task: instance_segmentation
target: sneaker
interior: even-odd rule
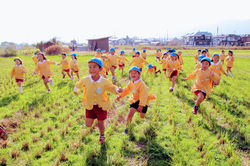
[[[97,143],[102,144],[105,142],[105,136],[100,136],[99,138],[99,142]]]
[[[116,78],[115,76],[112,76],[112,79],[113,81],[117,79]]]
[[[49,81],[51,86],[53,86],[53,80],[51,78]]]
[[[72,81],[74,77],[71,77],[71,79]]]
[[[65,78],[65,74],[63,74],[63,78]]]
[[[173,92],[174,88],[170,87],[169,92]]]
[[[123,136],[124,135],[128,134],[128,129],[126,127],[123,132]]]
[[[192,112],[193,114],[197,114],[198,110],[199,110],[199,106],[196,106],[196,104],[193,108]]]
[[[48,91],[49,94],[51,92],[49,88]]]

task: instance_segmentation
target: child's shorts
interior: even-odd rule
[[[73,69],[71,70],[75,73],[76,73],[80,72],[77,70],[73,70]]]
[[[97,106],[99,105],[94,105],[92,110],[90,110],[86,109],[86,113],[85,114],[86,118],[101,120],[103,120],[107,119],[107,111],[103,110],[101,110],[103,109]]]
[[[116,69],[118,67],[116,66],[112,66],[112,68]]]
[[[43,81],[45,78],[44,74],[42,77]],[[51,76],[48,76],[48,80],[50,77]]]
[[[63,71],[68,73],[69,72],[71,71],[68,69],[63,69]]]
[[[178,75],[178,71],[176,70],[175,70],[170,74],[170,78],[171,78]]]
[[[130,108],[135,108],[137,110],[139,107],[139,101],[140,103],[139,99],[137,102],[130,104]],[[142,112],[143,113],[145,114],[147,112],[148,106],[147,105],[143,107]]]
[[[121,68],[125,67],[125,64],[120,64],[119,67]]]
[[[162,70],[166,72],[168,70],[166,68]]]
[[[194,93],[197,97],[200,92],[204,95],[204,98],[206,98],[206,93],[202,90],[198,90],[194,92]]]
[[[24,82],[24,79],[16,79],[16,82]]]

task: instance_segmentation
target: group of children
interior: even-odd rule
[[[97,119],[100,134],[99,141],[100,144],[104,143],[105,139],[105,129],[104,122],[107,117],[107,111],[111,108],[111,104],[107,92],[110,92],[118,95],[116,99],[118,101],[132,92],[132,95],[129,101],[130,104],[129,111],[126,121],[126,126],[123,132],[124,134],[128,134],[128,126],[131,122],[135,112],[138,112],[141,118],[144,118],[150,102],[156,98],[154,94],[149,94],[148,88],[141,78],[142,71],[144,64],[148,65],[148,72],[150,73],[157,74],[160,70],[156,71],[156,67],[148,63],[147,58],[146,50],[143,50],[143,55],[140,55],[140,52],[134,49],[133,58],[129,64],[131,67],[128,72],[130,81],[125,88],[118,87],[113,83],[105,78],[110,70],[112,74],[112,80],[116,81],[115,72],[118,65],[123,74],[124,71],[125,63],[129,60],[124,56],[125,52],[121,51],[119,56],[115,55],[115,48],[110,48],[109,55],[105,55],[102,50],[98,49],[94,58],[90,59],[88,63],[89,76],[79,79],[79,69],[77,62],[76,54],[71,54],[71,62],[67,61],[67,54],[62,54],[62,59],[60,63],[48,60],[43,53],[37,52],[35,54],[32,58],[36,66],[34,74],[39,73],[45,84],[46,88],[50,91],[48,84],[49,81],[52,86],[53,82],[51,78],[52,74],[50,68],[50,64],[62,65],[62,70],[63,78],[67,74],[72,81],[73,77],[73,73],[76,73],[78,80],[74,89],[74,93],[77,94],[79,89],[83,89],[83,94],[82,103],[85,108],[86,126],[91,127],[95,119]],[[222,64],[218,61],[223,55],[223,61],[225,56],[223,50],[221,55],[217,54],[212,54],[212,60],[209,59],[210,55],[207,50],[198,50],[198,54],[195,58],[196,66],[194,72],[182,80],[190,80],[196,78],[192,91],[197,97],[197,99],[193,108],[193,113],[197,114],[200,104],[212,90],[213,86],[219,85],[221,73],[228,75],[223,69]],[[179,74],[179,70],[183,71],[181,66],[183,65],[182,51],[177,52],[173,49],[170,49],[162,55],[161,50],[157,49],[156,54],[156,61],[162,64],[162,69],[172,83],[172,85],[169,90],[171,92],[174,90],[175,82]],[[22,61],[19,57],[14,59],[16,64],[11,73],[11,78],[15,77],[18,85],[20,87],[24,79],[24,75],[28,70],[22,65]],[[231,71],[234,62],[233,51],[229,51],[226,60],[227,72]],[[19,93],[22,93],[22,88],[19,88]]]

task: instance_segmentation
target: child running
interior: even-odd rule
[[[24,74],[27,73],[27,70],[25,66],[23,66],[22,60],[20,58],[16,58],[14,59],[15,65],[12,70],[11,73],[11,78],[12,80],[14,76],[16,81],[16,82],[19,88],[19,93],[22,94],[22,84],[24,81]]]
[[[181,67],[179,61],[177,59],[177,54],[174,52],[170,54],[170,59],[171,57],[170,61],[168,61],[166,66],[168,73],[169,79],[172,83],[172,85],[169,90],[171,92],[173,92],[175,84],[177,77],[179,74],[179,69],[181,69]]]
[[[177,54],[177,58],[180,64],[181,68],[180,67],[181,71],[183,71],[182,68],[183,63],[183,59],[181,55],[182,55],[182,51],[178,51]]]
[[[107,77],[110,67],[110,62],[107,56],[103,55],[101,57],[103,64],[103,68],[101,72],[101,74],[105,79]]]
[[[71,78],[70,73],[70,63],[67,59],[67,57],[66,53],[62,53],[61,55],[62,59],[60,63],[57,65],[62,65],[62,73],[64,79],[66,74],[64,73],[66,72],[69,77],[70,78]]]
[[[210,54],[208,49],[207,48],[205,49],[206,53],[206,57],[210,58]]]
[[[38,63],[38,59],[37,56],[39,55],[39,51],[36,51],[32,57],[33,63],[34,61],[34,63],[36,67]]]
[[[155,56],[156,54],[156,63],[158,59],[159,63],[160,61],[160,57],[161,59],[162,55],[161,49],[157,49],[156,52]]]
[[[222,49],[220,56],[221,63],[224,64],[224,60],[226,56],[225,53],[224,49],[223,51]]]
[[[142,56],[142,58],[146,60],[147,58],[147,54],[146,49],[143,49]]]
[[[96,55],[93,57],[100,58],[101,58],[102,54],[102,50],[101,49],[97,49],[96,51]]]
[[[48,92],[49,93],[50,93],[50,89],[48,85],[48,82],[50,82],[50,85],[53,86],[53,81],[50,77],[53,75],[51,71],[50,66],[52,64],[57,64],[57,65],[59,64],[53,61],[47,60],[47,59],[43,53],[40,53],[38,56],[38,63],[36,67],[35,72],[32,74],[37,74],[38,70],[39,72],[39,74],[42,79],[43,79],[45,87],[47,88]]]
[[[77,76],[77,77],[79,81],[79,68],[77,60],[77,56],[74,52],[71,56],[70,68],[71,72],[71,80],[73,80],[74,76],[73,78],[73,74],[74,72]]]
[[[136,57],[135,56],[136,49],[134,47],[132,50],[132,58]]]
[[[148,69],[147,73],[154,74],[155,74],[156,77],[157,73],[161,73],[161,72],[159,69],[157,72],[157,67],[151,64],[148,64]]]
[[[188,78],[183,78],[184,82],[186,80],[190,80],[196,78],[195,84],[194,84],[192,88],[192,92],[198,97],[196,101],[195,102],[193,109],[193,114],[197,114],[200,105],[204,100],[209,93],[211,93],[212,89],[212,81],[216,82],[219,78],[219,77],[214,71],[209,69],[209,67],[211,64],[211,62],[209,58],[206,57],[201,60],[201,68],[196,70],[191,74],[186,77]]]
[[[219,77],[219,79],[217,81],[213,82],[213,86],[215,86],[219,85],[221,77],[221,73],[222,73],[227,76],[229,75],[224,71],[221,63],[219,62],[220,56],[219,54],[213,54],[212,56],[212,60],[210,69],[214,71]]]
[[[126,51],[121,50],[123,51],[120,51],[120,55],[118,59],[119,63],[118,61],[119,66],[119,70],[122,70],[122,76],[123,74],[124,69],[125,65],[125,62],[128,62],[128,59],[124,56],[125,52]]]
[[[149,96],[148,88],[144,82],[140,79],[141,74],[141,70],[137,67],[133,66],[133,67],[129,69],[129,75],[131,79],[131,80],[127,86],[121,94],[116,98],[118,101],[123,97],[127,95],[132,91],[133,94],[130,100],[130,108],[128,116],[126,122],[126,127],[123,133],[124,134],[128,134],[128,126],[131,122],[134,114],[137,110],[139,113],[141,118],[144,118],[147,111],[148,107],[150,101],[155,99],[155,96],[151,94]]]
[[[118,60],[118,56],[115,55],[115,50],[116,49],[112,48],[110,50],[110,55],[108,57],[110,64],[110,70],[112,74],[112,81],[115,81],[116,80],[115,73],[115,69],[117,68]]]
[[[234,75],[231,70],[232,66],[233,68],[234,62],[233,52],[231,49],[229,52],[228,50],[228,55],[226,59],[227,74],[229,74],[229,71],[233,77]]]
[[[140,56],[140,52],[138,51],[136,51],[135,55],[136,57],[132,59],[131,63],[130,64],[130,65],[138,67],[142,72],[142,69],[144,65],[144,63],[147,64],[149,63],[144,59],[141,57]]]
[[[83,89],[83,94],[82,103],[86,110],[85,112],[86,120],[86,124],[87,128],[92,126],[95,119],[97,119],[98,123],[99,132],[100,132],[99,140],[99,144],[100,144],[104,143],[105,139],[105,129],[104,122],[107,117],[107,111],[111,108],[111,104],[109,99],[108,96],[107,91],[116,94],[121,93],[123,90],[114,85],[108,80],[104,78],[100,75],[100,73],[103,67],[103,64],[100,58],[92,58],[88,63],[89,72],[90,76],[84,77],[77,82],[74,89],[74,93],[78,95],[77,90],[79,89]]]
[[[166,77],[167,66],[168,60],[171,60],[167,58],[169,57],[167,52],[165,53],[164,53],[162,58],[160,62],[161,65],[162,63],[162,69],[164,72],[164,73]]]
[[[201,54],[201,49],[199,49],[198,48],[197,53],[195,56],[195,63],[197,64],[198,63],[198,59]]]

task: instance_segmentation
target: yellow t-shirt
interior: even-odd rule
[[[228,67],[233,67],[234,65],[234,57],[232,56],[227,56],[226,61],[227,62],[226,65]]]
[[[79,68],[77,60],[75,58],[74,60],[72,59],[70,63],[70,66],[71,70],[78,71],[79,71]]]
[[[36,67],[35,71],[37,72],[39,71],[41,77],[44,76],[49,77],[47,76],[51,76],[53,75],[50,68],[50,64],[56,64],[54,61],[44,60],[41,62],[39,61]]]
[[[85,108],[89,110],[93,109],[93,105],[97,105],[103,109],[108,111],[111,107],[111,105],[107,92],[111,92],[112,93],[117,94],[117,86],[113,85],[110,81],[100,76],[99,80],[95,81],[90,77],[92,76],[88,76],[81,79],[81,80],[76,83],[76,88],[81,89],[83,89],[83,95],[82,102]]]
[[[25,66],[21,65],[15,65],[15,68],[14,66],[11,72],[11,78],[15,77],[15,79],[24,79],[24,74],[27,73],[27,70]]]
[[[168,62],[167,58],[165,59],[161,59],[160,64],[162,64],[162,68],[165,69],[167,68],[167,64]]]
[[[110,63],[110,67],[115,66],[117,66],[118,62],[118,56],[114,55],[109,55],[108,58]]]
[[[144,63],[147,64],[149,63],[144,59],[141,57],[136,57],[134,58],[133,58],[130,64],[130,65],[135,66],[139,68],[143,68]]]
[[[211,69],[220,77],[221,75],[221,73],[226,74],[224,70],[223,69],[222,64],[218,62],[216,64],[212,62],[210,68]]]
[[[33,61],[36,66],[38,62],[38,60],[37,55],[33,55],[32,58]]]
[[[60,63],[62,66],[63,71],[64,70],[68,70],[69,69],[69,65],[70,65],[69,61],[65,58],[66,59],[62,59]]]

